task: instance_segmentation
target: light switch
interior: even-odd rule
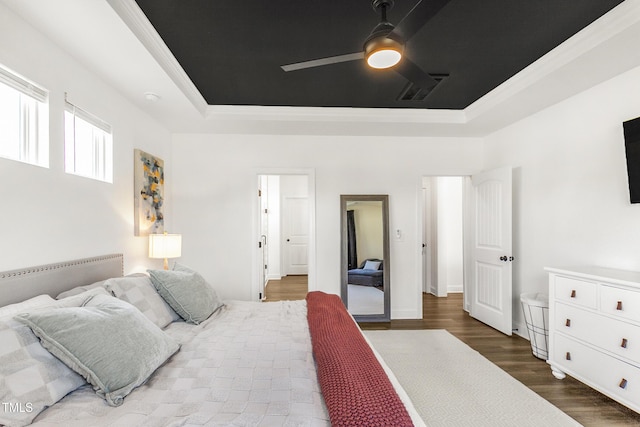
[[[395,239],[398,240],[402,240],[402,233],[401,229],[396,229],[395,232]]]

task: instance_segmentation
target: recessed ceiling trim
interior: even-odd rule
[[[579,58],[600,45],[640,22],[640,1],[629,1],[623,2],[582,30],[488,93],[469,106],[464,110],[469,121],[473,120],[492,110],[534,84],[545,79],[551,74],[571,62]]]
[[[206,114],[208,105],[206,101],[162,39],[146,16],[134,0],[107,0],[108,3],[149,52],[171,79],[195,107],[203,116]]]
[[[290,121],[320,121],[343,122],[372,122],[403,123],[430,123],[453,124],[464,124],[467,120],[464,111],[458,110],[426,109],[406,109],[327,107],[297,107],[275,106],[244,106],[210,105],[207,110],[207,118],[239,118],[251,120]]]

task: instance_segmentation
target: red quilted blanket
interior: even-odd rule
[[[332,426],[372,426],[388,427],[413,426],[410,416],[380,364],[338,296],[316,291],[307,294],[308,320],[320,387],[327,406]]]

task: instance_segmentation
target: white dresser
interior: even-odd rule
[[[566,373],[637,412],[640,412],[640,273],[610,269],[585,267],[572,269],[545,268],[549,273],[549,363],[555,377],[562,380]]]

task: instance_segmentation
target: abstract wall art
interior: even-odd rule
[[[159,234],[164,232],[164,216],[163,212],[164,194],[164,160],[138,149],[134,149],[134,234],[137,236],[146,236],[150,234]]]

